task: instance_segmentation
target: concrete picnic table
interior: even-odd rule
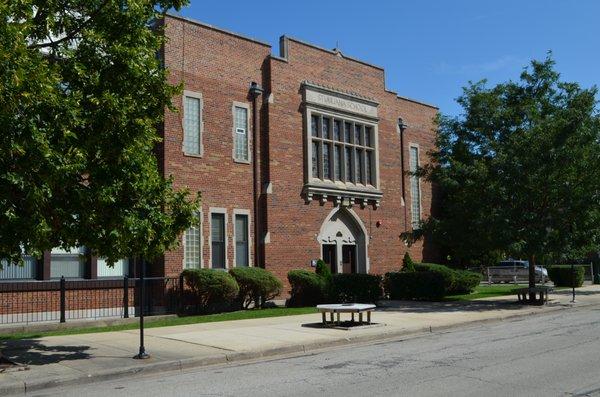
[[[325,304],[317,305],[317,308],[322,315],[322,322],[325,326],[327,323],[326,318],[326,314],[330,312],[330,322],[334,324],[334,314],[337,314],[337,323],[340,324],[340,313],[352,313],[352,322],[354,322],[354,314],[358,312],[359,318],[359,323],[363,324],[363,313],[366,312],[367,314],[367,323],[370,324],[371,322],[371,312],[377,307],[373,304],[349,303],[345,303],[343,304]]]

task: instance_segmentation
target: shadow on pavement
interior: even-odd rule
[[[403,301],[388,301],[377,307],[376,311],[393,312],[418,313],[434,313],[457,312],[481,312],[495,310],[518,310],[525,306],[515,302],[497,301],[441,302],[425,302]]]
[[[12,340],[0,342],[0,350],[5,358],[11,361],[19,364],[36,365],[41,365],[57,363],[67,360],[77,360],[90,358],[91,355],[87,352],[91,348],[88,346],[60,346],[62,345],[47,346],[36,340],[30,339],[25,339],[21,340]]]

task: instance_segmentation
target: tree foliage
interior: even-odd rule
[[[188,191],[174,191],[171,180],[165,180],[160,174],[154,151],[159,141],[157,127],[178,88],[166,83],[166,72],[161,66],[158,55],[164,39],[159,26],[152,24],[166,9],[182,7],[182,0],[20,0],[0,3],[0,107],[0,257],[18,261],[22,251],[37,255],[53,247],[85,246],[112,262],[120,258],[141,255],[148,258],[155,257],[174,245],[179,234],[191,223],[198,199],[190,199]]]
[[[584,89],[575,83],[562,81],[550,55],[543,61],[534,61],[522,73],[518,81],[511,81],[488,88],[485,81],[470,84],[457,100],[465,112],[459,117],[440,117],[437,149],[433,154],[434,164],[419,170],[419,174],[438,184],[442,192],[442,209],[439,216],[426,220],[418,232],[405,236],[410,241],[430,232],[436,241],[445,248],[454,260],[466,263],[491,261],[505,255],[528,258],[532,263],[581,253],[598,244],[599,233],[600,185],[600,117],[597,110],[596,88]]]

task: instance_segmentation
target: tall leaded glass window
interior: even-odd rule
[[[334,176],[335,180],[342,180],[342,146],[340,145],[335,145],[334,148]]]
[[[409,169],[411,173],[410,178],[411,200],[411,222],[413,228],[418,228],[420,223],[421,215],[420,181],[418,176],[411,174],[418,170],[419,164],[419,148],[411,145],[409,155]]]
[[[375,156],[375,141],[373,125],[347,120],[333,116],[325,116],[313,113],[310,117],[311,161],[312,178],[340,182],[375,186],[376,177]]]
[[[195,268],[197,269],[201,267],[201,219],[200,214],[195,214],[194,224],[184,232],[184,268]]]
[[[236,106],[234,108],[234,130],[235,130],[234,152],[235,160],[242,161],[249,161],[248,150],[249,143],[248,138],[248,109],[244,107]]]
[[[248,215],[242,214],[235,214],[235,234],[236,266],[241,267],[245,267],[249,266],[249,250],[248,227]]]
[[[183,143],[183,151],[187,154],[201,155],[201,123],[202,117],[201,113],[202,109],[201,99],[198,97],[184,95],[183,130],[184,134]]]
[[[331,147],[329,143],[323,143],[323,175],[324,179],[328,179],[330,180],[332,179],[330,163],[331,163],[330,154],[330,147]]]
[[[226,268],[226,258],[225,245],[226,241],[225,236],[225,214],[221,213],[211,213],[211,262],[212,268]]]

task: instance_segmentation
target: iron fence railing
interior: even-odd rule
[[[44,281],[6,282],[0,283],[0,324],[7,324],[41,322],[65,322],[71,320],[95,319],[108,317],[123,318],[138,315],[141,298],[141,279],[124,277],[120,279],[73,280],[62,278],[58,280]],[[152,315],[176,313],[179,309],[182,294],[180,277],[149,277],[144,279],[145,286],[144,290],[145,300],[144,315]]]

